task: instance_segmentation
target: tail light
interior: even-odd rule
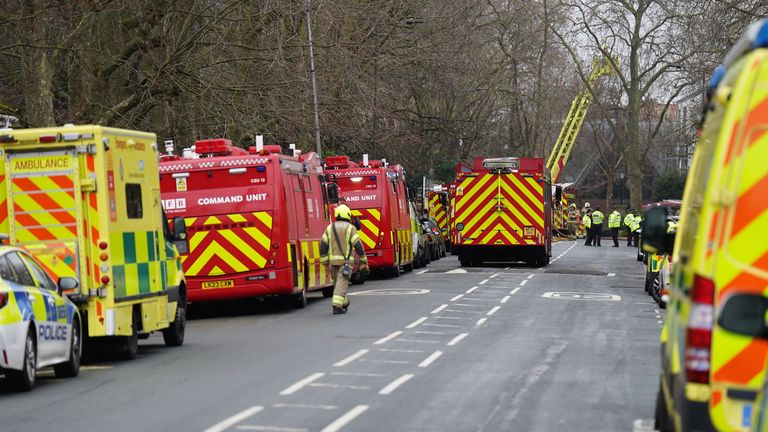
[[[7,305],[8,301],[8,297],[9,297],[8,293],[2,292],[0,292],[0,309]]]
[[[689,319],[686,331],[685,368],[686,377],[689,382],[708,384],[709,380],[711,361],[711,343],[714,314],[714,303],[715,287],[713,281],[699,276],[695,274],[691,294],[691,305]]]

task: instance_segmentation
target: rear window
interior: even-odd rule
[[[139,219],[143,218],[143,210],[142,201],[141,184],[126,183],[125,187],[125,191],[127,215],[128,219]]]

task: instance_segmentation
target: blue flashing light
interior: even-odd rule
[[[369,175],[369,180],[372,181],[376,181],[376,177],[375,175],[371,175],[370,177]]]
[[[256,166],[256,171],[259,172],[264,172],[266,171],[266,167],[264,166]]]
[[[710,80],[709,85],[710,91],[716,88],[722,80],[726,73],[726,69],[720,64],[714,71]]]
[[[761,26],[752,42],[752,49],[759,48],[763,48],[768,47],[768,19],[763,21]]]

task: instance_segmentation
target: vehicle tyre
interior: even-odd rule
[[[322,289],[322,294],[324,298],[329,298],[333,296],[334,288],[334,286],[329,286],[331,287],[326,287]]]
[[[660,432],[672,432],[672,430],[667,409],[664,398],[661,388],[659,388],[656,399],[655,414],[655,429]]]
[[[417,249],[417,253],[414,255],[413,262],[413,266],[416,270],[417,269],[422,267],[422,260],[421,255]]]
[[[181,346],[184,342],[186,322],[186,301],[182,296],[179,300],[175,318],[168,328],[164,329],[162,333],[165,345],[170,347]]]
[[[403,270],[405,273],[412,272],[414,268],[414,263],[412,260],[412,262],[403,266]]]
[[[82,338],[79,320],[75,317],[72,327],[72,333],[70,353],[69,359],[66,362],[54,365],[54,372],[56,377],[61,378],[67,378],[76,377],[79,373],[82,354]]]
[[[447,256],[447,253],[445,245],[444,244],[441,250],[441,257],[443,258]]]
[[[26,337],[24,353],[23,369],[19,371],[15,370],[9,370],[5,371],[6,377],[12,387],[18,391],[28,391],[34,388],[36,380],[36,373],[37,357],[36,344],[32,330],[35,326],[31,326],[27,333]]]
[[[661,277],[661,272],[655,274],[655,277],[651,280],[649,290],[650,288],[650,294],[653,299],[657,304],[661,305],[661,294],[660,294],[662,282]]]
[[[125,336],[119,337],[119,340],[121,357],[125,360],[132,360],[136,358],[138,354],[138,316],[134,312],[132,326],[132,334],[129,336]]]
[[[546,255],[540,259],[537,263],[537,266],[541,267],[545,267],[549,265],[550,261],[550,256]]]
[[[470,258],[462,255],[459,255],[459,261],[461,266],[464,267],[470,267],[472,263]]]
[[[305,308],[307,304],[306,289],[302,289],[300,293],[294,294],[290,296],[291,303],[293,307],[297,309],[301,309]]]
[[[397,278],[400,276],[400,269],[399,265],[395,265],[394,267],[390,269],[390,274],[391,272],[392,277]]]

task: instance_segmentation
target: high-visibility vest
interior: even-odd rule
[[[632,229],[633,221],[634,217],[632,213],[628,213],[624,218],[624,225],[631,229]]]
[[[586,214],[583,219],[583,223],[586,228],[591,228],[592,222],[591,218],[589,214]]]
[[[594,210],[591,216],[593,224],[602,224],[603,222],[604,217],[603,213],[597,210]]]
[[[621,224],[621,216],[619,212],[615,211],[609,215],[609,219],[608,226],[610,228],[619,228]]]
[[[636,231],[640,229],[642,220],[642,216],[640,215],[633,217],[633,218],[631,227],[632,231]]]
[[[327,259],[330,265],[342,265],[352,257],[354,244],[360,240],[355,226],[345,221],[337,221],[328,225],[323,234],[322,239],[329,247]],[[333,232],[334,228],[337,231],[335,236]],[[326,257],[322,257],[324,262]]]

